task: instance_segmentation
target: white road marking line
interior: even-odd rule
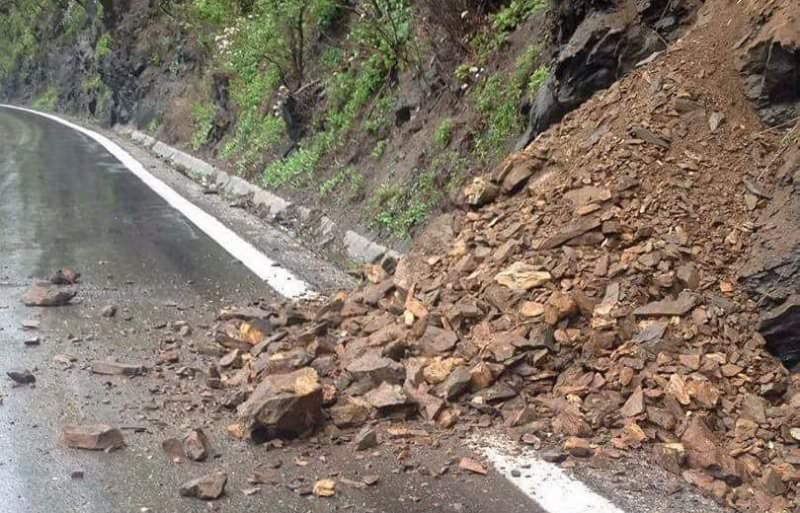
[[[98,143],[114,156],[138,178],[171,206],[176,209],[213,240],[281,295],[291,299],[308,298],[316,295],[309,285],[289,271],[279,266],[250,243],[246,241],[218,220],[190,202],[169,186],[146,170],[142,164],[118,145],[103,135],[52,115],[17,106],[0,104],[0,107],[32,113],[52,120],[86,135]]]
[[[542,460],[531,450],[519,452],[519,444],[501,435],[490,435],[477,438],[473,441],[473,447],[480,453],[508,480],[545,510],[551,513],[625,513],[625,512],[578,480],[574,479],[556,465]],[[520,470],[520,477],[511,476],[512,469]]]

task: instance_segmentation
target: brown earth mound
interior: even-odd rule
[[[314,305],[243,309],[222,314],[216,340],[231,350],[214,385],[257,391],[240,406],[241,422],[231,427],[231,434],[261,440],[299,434],[319,423],[322,409],[338,428],[356,427],[373,417],[408,418],[417,416],[446,428],[458,423],[505,426],[527,442],[556,434],[573,456],[653,453],[658,462],[725,503],[745,511],[780,511],[798,507],[800,419],[793,409],[800,399],[797,380],[767,350],[757,330],[758,310],[737,281],[736,271],[753,235],[755,217],[771,199],[781,138],[764,129],[745,96],[735,60],[743,38],[764,21],[729,0],[709,0],[699,12],[697,25],[665,53],[600,94],[465,191],[470,212],[434,222],[405,259],[368,268],[369,285],[355,292],[340,294],[321,307]],[[231,407],[249,395],[232,394]]]

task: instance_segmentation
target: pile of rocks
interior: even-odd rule
[[[256,306],[223,311],[215,329],[217,343],[230,350],[209,372],[209,386],[229,390],[225,404],[237,409],[239,420],[228,429],[232,435],[259,441],[302,434],[326,422],[341,428],[357,428],[373,418],[419,418],[445,429],[458,423],[503,426],[527,443],[558,439],[569,457],[620,456],[632,451],[652,451],[656,461],[718,499],[742,510],[776,511],[800,506],[800,418],[793,410],[800,401],[796,379],[768,352],[757,330],[757,307],[737,285],[736,266],[752,234],[754,214],[769,201],[779,140],[761,129],[752,110],[730,107],[747,104],[728,68],[737,35],[748,27],[742,9],[720,0],[708,2],[703,17],[725,19],[727,34],[696,30],[661,57],[601,94],[484,177],[478,178],[465,189],[466,213],[435,220],[403,261],[388,259],[365,269],[365,287],[338,295],[323,304]],[[697,63],[686,55],[710,55],[710,62]]]

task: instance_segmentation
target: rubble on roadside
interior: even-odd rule
[[[358,431],[375,419],[420,419],[445,430],[460,424],[503,427],[526,444],[540,446],[542,439],[558,440],[560,449],[549,449],[548,461],[644,453],[722,502],[743,510],[764,511],[799,506],[800,443],[795,405],[800,403],[798,380],[767,352],[758,326],[758,308],[737,285],[735,265],[753,230],[753,211],[769,201],[769,191],[776,162],[767,158],[779,142],[761,130],[752,115],[733,110],[710,84],[731,80],[722,71],[709,78],[700,64],[680,60],[690,44],[695,52],[708,42],[701,33],[598,95],[528,147],[464,189],[466,212],[443,224],[434,222],[402,261],[387,259],[365,270],[366,285],[356,291],[338,294],[321,304],[263,304],[222,311],[214,328],[216,343],[228,353],[208,373],[225,390],[242,390],[248,397],[238,408],[238,422],[229,432],[259,442],[278,437],[303,435],[326,423]],[[461,459],[460,468],[480,475],[481,464]],[[362,430],[355,445],[373,446],[372,436]]]

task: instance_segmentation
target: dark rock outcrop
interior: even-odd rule
[[[552,73],[539,90],[530,111],[528,128],[517,144],[518,151],[528,145],[536,136],[587,100],[597,91],[608,87],[641,61],[655,52],[664,50],[669,41],[675,39],[692,19],[702,0],[639,0],[555,0],[553,37],[560,50],[555,60]]]

